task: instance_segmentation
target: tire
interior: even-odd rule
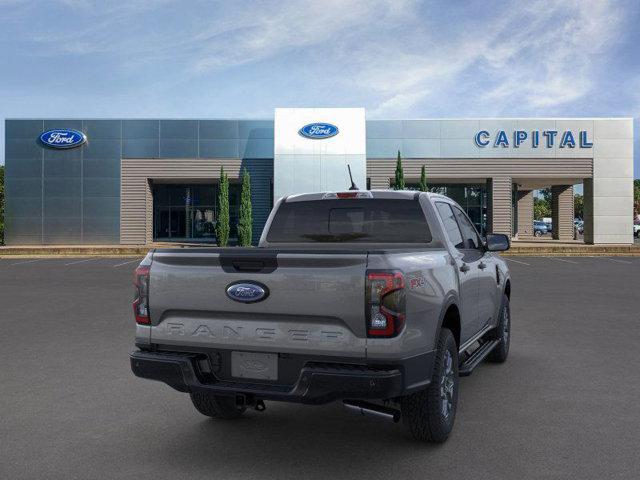
[[[534,232],[534,237],[538,237],[542,236],[542,232],[538,230],[537,230],[535,231]]]
[[[509,298],[505,295],[503,295],[502,304],[498,324],[488,337],[490,340],[498,339],[500,342],[487,357],[487,360],[494,363],[502,363],[506,361],[509,352],[511,333],[511,324],[510,305]]]
[[[212,418],[229,420],[240,418],[247,408],[236,406],[234,397],[218,396],[206,393],[195,392],[190,394],[191,401],[198,412],[204,415]]]
[[[447,439],[453,428],[457,406],[458,392],[458,349],[453,335],[449,329],[442,328],[437,345],[435,363],[430,384],[426,389],[403,397],[401,401],[401,408],[403,421],[415,440],[427,442],[442,443]]]

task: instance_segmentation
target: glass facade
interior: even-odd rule
[[[153,188],[153,241],[174,241],[215,243],[216,239],[215,227],[217,220],[217,208],[219,188],[218,184],[155,184]],[[229,188],[230,212],[230,240],[232,244],[237,238],[237,227],[241,185],[237,183],[230,183]]]
[[[273,120],[97,120],[42,119],[38,120],[5,120],[6,243],[10,245],[67,244],[120,244],[121,161],[128,158],[151,159],[176,159],[238,159],[251,175],[254,228],[254,242],[258,240],[272,204],[271,194],[273,171]],[[204,204],[190,206],[168,203],[164,192],[158,192],[159,206],[154,206],[154,237],[161,238],[209,239],[216,194],[203,194],[198,185],[192,186],[193,192],[203,198]],[[79,148],[64,150],[45,148],[38,140],[41,133],[50,129],[74,129],[84,132],[88,141]],[[230,187],[232,199],[239,197],[236,187]],[[237,216],[238,206],[232,203],[231,214]],[[232,220],[231,235],[235,235],[236,222]],[[213,196],[213,204],[201,195]]]

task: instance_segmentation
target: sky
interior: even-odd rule
[[[633,117],[635,121],[635,178],[640,176],[640,2],[633,0],[422,1],[404,0],[242,1],[112,1],[68,0],[28,1],[0,0],[0,118],[272,118],[275,107],[365,107],[367,118],[560,117]],[[0,141],[4,142],[4,121],[0,125]]]

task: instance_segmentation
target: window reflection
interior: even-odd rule
[[[218,184],[154,184],[153,189],[153,209],[154,241],[179,241],[216,242],[215,229],[217,218],[217,206]],[[237,224],[239,208],[240,184],[230,184],[229,192],[230,206],[230,239],[237,238]]]

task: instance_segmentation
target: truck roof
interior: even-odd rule
[[[441,195],[433,193],[408,190],[364,190],[350,191],[346,190],[343,192],[340,191],[328,192],[304,193],[287,196],[282,200],[288,203],[293,202],[320,200],[324,199],[328,196],[340,193],[360,193],[371,194],[371,198],[396,199],[414,199],[421,195],[425,195],[431,198],[448,198]]]

